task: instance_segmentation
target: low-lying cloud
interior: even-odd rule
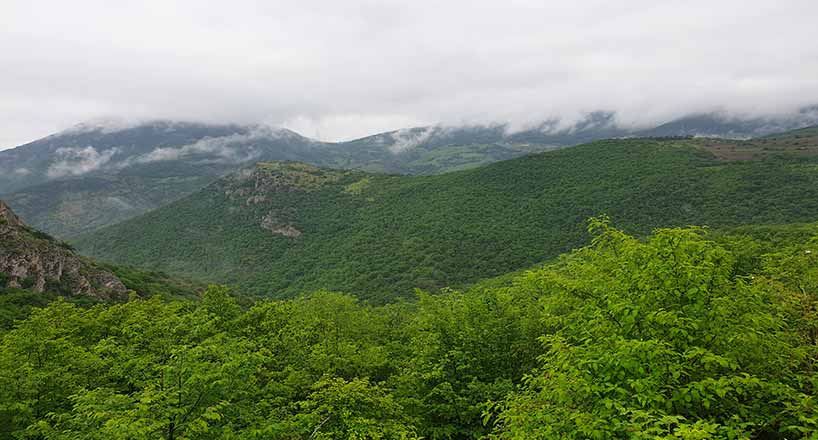
[[[424,128],[415,130],[407,129],[401,129],[391,134],[393,142],[389,147],[389,150],[393,153],[400,153],[411,149],[427,141],[434,135],[439,135],[442,130],[441,128],[434,126]]]
[[[114,155],[119,151],[118,147],[99,152],[93,146],[88,146],[83,148],[60,148],[56,150],[54,155],[56,162],[52,163],[47,170],[47,176],[50,178],[57,178],[69,176],[77,176],[101,169],[105,165],[109,163]]]
[[[0,148],[15,146],[87,119],[102,116],[199,120],[206,122],[264,123],[292,128],[307,136],[328,140],[342,140],[409,126],[508,123],[510,127],[531,126],[556,117],[566,126],[599,109],[616,111],[620,125],[648,126],[690,113],[720,110],[744,116],[783,113],[818,102],[818,1],[794,0],[785,3],[762,0],[697,0],[682,2],[580,0],[568,2],[529,0],[506,2],[483,0],[348,1],[274,2],[243,0],[206,5],[192,0],[139,2],[7,0],[0,9],[0,52],[8,69],[0,69],[0,112],[4,120]]]
[[[289,135],[288,131],[275,129],[268,127],[256,126],[251,128],[249,132],[217,137],[207,137],[190,144],[178,147],[159,147],[146,154],[130,158],[120,163],[119,167],[156,162],[177,160],[205,154],[210,162],[231,163],[237,163],[248,162],[259,157],[261,153],[255,144],[277,140]]]

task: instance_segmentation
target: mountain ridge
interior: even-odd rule
[[[708,224],[715,227],[812,221],[818,214],[817,142],[804,151],[801,145],[768,141],[732,141],[701,139],[623,139],[602,141],[503,161],[479,168],[431,176],[403,176],[309,168],[307,182],[322,181],[315,190],[304,191],[285,186],[259,184],[259,173],[279,173],[300,165],[260,167],[219,180],[188,197],[125,222],[104,228],[74,241],[79,250],[100,259],[150,268],[160,267],[174,274],[209,280],[218,279],[258,295],[285,296],[317,289],[349,291],[379,302],[407,295],[414,287],[433,290],[519,270],[586,243],[585,222],[591,216],[608,214],[631,233],[646,234],[656,227]]]
[[[72,237],[131,218],[195,192],[221,176],[256,162],[279,160],[299,161],[329,168],[357,169],[379,173],[408,174],[432,174],[470,168],[565,146],[607,138],[690,136],[703,133],[718,134],[719,126],[724,133],[743,138],[787,125],[802,126],[813,119],[818,124],[818,112],[805,111],[789,120],[756,118],[740,123],[722,114],[692,117],[647,130],[619,128],[613,112],[591,112],[582,119],[566,126],[555,119],[524,129],[513,129],[506,124],[451,127],[439,125],[410,128],[381,133],[345,142],[329,143],[306,138],[290,130],[255,125],[209,124],[159,120],[135,125],[122,122],[106,122],[82,124],[12,150],[0,151],[0,195],[32,225],[60,237]]]

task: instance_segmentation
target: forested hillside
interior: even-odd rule
[[[818,1],[384,1],[0,0],[0,436],[0,440],[818,440]]]
[[[605,217],[589,222],[592,243],[540,268],[463,291],[448,290],[436,295],[419,293],[415,301],[373,307],[343,293],[318,292],[288,300],[263,300],[248,308],[239,307],[223,288],[213,286],[196,302],[133,299],[124,304],[83,308],[57,300],[0,335],[0,438],[105,439],[478,439],[804,439],[818,436],[815,384],[816,330],[818,225],[761,227],[722,232],[714,242],[702,228],[661,229],[642,241],[611,227]]]
[[[411,177],[327,169],[293,162],[264,163],[225,178],[186,199],[80,241],[128,261],[206,280],[222,278],[238,285],[236,289],[212,285],[192,299],[201,285],[130,267],[101,266],[135,294],[109,302],[11,283],[5,276],[0,291],[0,439],[98,439],[496,439],[806,439],[818,436],[814,359],[818,354],[815,310],[818,306],[817,146],[778,139],[745,141],[670,139],[605,141],[439,176]],[[69,252],[69,247],[8,217],[14,227]],[[246,292],[289,298],[247,298]],[[714,227],[669,227],[704,223]]]
[[[328,170],[297,164],[280,163],[264,164],[221,180],[177,203],[76,240],[77,249],[104,260],[163,270],[200,279],[239,285],[240,290],[279,298],[321,288],[345,291],[360,297],[382,302],[410,294],[413,288],[435,289],[446,286],[457,286],[528,267],[588,242],[582,225],[588,217],[607,212],[629,233],[644,234],[657,227],[705,224],[715,227],[814,221],[818,214],[818,145],[759,140],[735,141],[696,139],[635,139],[602,141],[502,162],[475,169],[434,176],[399,176]]]
[[[472,168],[529,154],[606,138],[657,136],[693,136],[704,135],[727,138],[746,138],[814,124],[818,121],[814,108],[805,108],[792,115],[772,118],[744,118],[722,114],[703,114],[679,118],[654,128],[637,129],[620,126],[615,112],[593,111],[571,123],[556,118],[523,127],[513,127],[507,124],[414,127],[385,132],[345,142],[323,142],[307,138],[289,130],[261,125],[211,124],[163,120],[137,122],[103,121],[82,124],[16,148],[0,151],[0,195],[32,226],[61,238],[69,238],[129,219],[195,192],[223,175],[260,161],[296,161],[337,169],[357,169],[376,173],[401,174],[435,174]]]

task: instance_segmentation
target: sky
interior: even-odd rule
[[[504,122],[520,127],[556,116],[568,122],[594,110],[616,111],[622,125],[646,125],[689,113],[719,111],[745,115],[781,114],[818,102],[818,0],[718,0],[538,1],[426,0],[218,1],[0,0],[0,149],[16,146],[82,122],[101,118],[164,119],[267,124],[286,127],[320,140],[346,140],[397,128],[429,124],[460,125]]]

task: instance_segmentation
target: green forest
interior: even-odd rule
[[[368,300],[382,303],[411,296],[414,288],[433,290],[445,287],[462,288],[476,281],[527,268],[589,242],[582,225],[587,218],[603,213],[613,216],[623,230],[642,237],[655,228],[692,225],[718,227],[809,222],[818,218],[818,142],[807,139],[803,148],[788,141],[758,140],[744,142],[701,139],[614,139],[513,159],[474,169],[433,176],[403,176],[332,170],[295,163],[270,163],[227,177],[182,200],[126,222],[81,237],[72,243],[83,253],[106,261],[164,271],[174,275],[233,285],[250,294],[282,298],[320,289],[340,290]]]
[[[0,440],[818,440],[818,0],[647,1],[406,1],[0,0],[0,253]]]
[[[25,439],[770,439],[816,438],[818,429],[816,357],[818,353],[818,224],[713,230],[697,227],[657,229],[641,239],[614,227],[606,216],[587,221],[588,244],[533,268],[459,290],[415,291],[411,299],[378,306],[355,298],[355,292],[314,291],[289,299],[242,299],[225,287],[210,285],[195,301],[133,295],[125,302],[82,306],[63,299],[18,311],[21,318],[0,332],[0,438]],[[150,277],[131,272],[131,281],[150,286]]]

